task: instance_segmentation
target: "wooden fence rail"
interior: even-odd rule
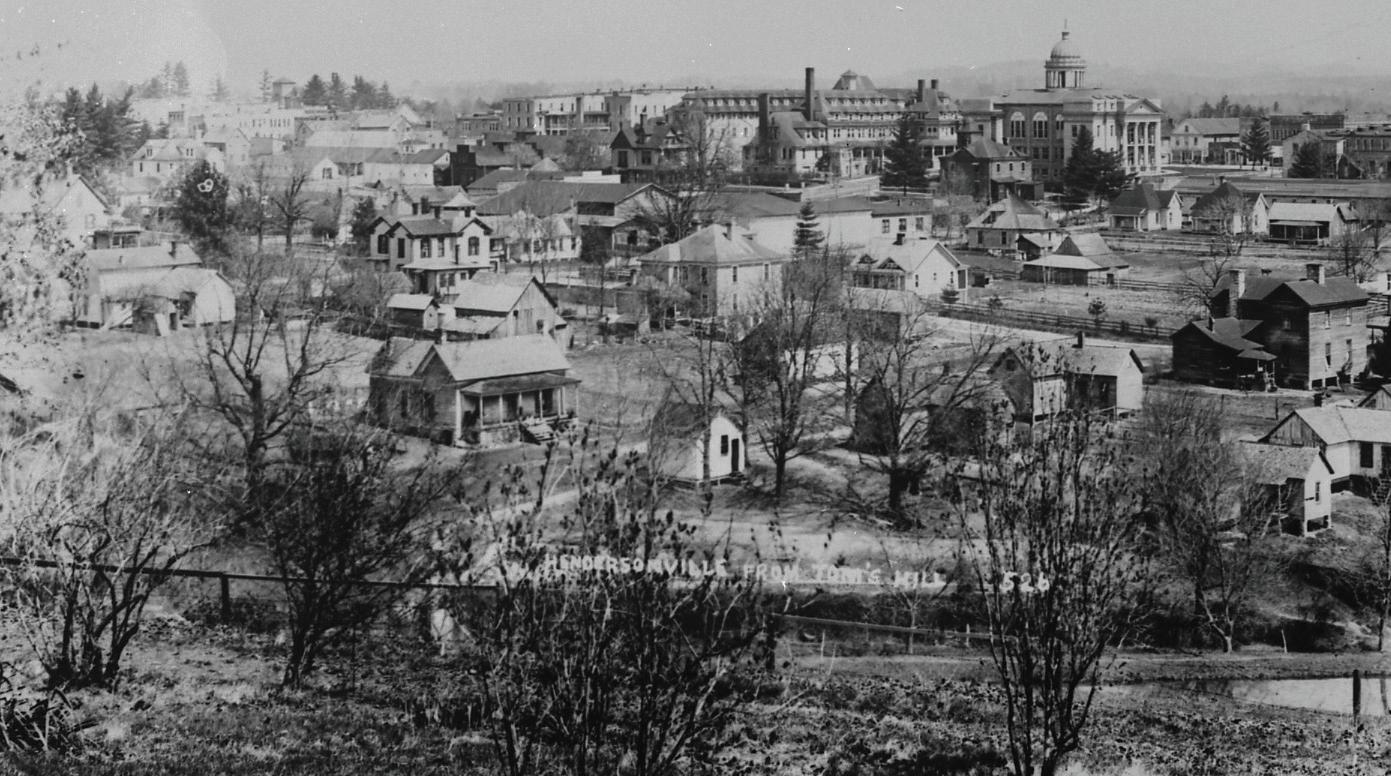
[[[1081,330],[1090,334],[1114,336],[1147,341],[1168,342],[1174,330],[1163,326],[1151,327],[1125,320],[1095,320],[1081,317],[1004,309],[993,309],[986,305],[963,303],[941,306],[937,313],[943,317],[980,321],[1013,327],[1070,333]]]

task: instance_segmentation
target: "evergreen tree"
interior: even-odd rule
[[[1102,201],[1108,202],[1113,199],[1131,183],[1135,176],[1125,171],[1121,155],[1119,151],[1111,152],[1096,152],[1095,157],[1095,181],[1093,185],[1093,195]]]
[[[175,82],[174,75],[174,67],[171,62],[165,61],[159,77],[161,86],[160,93],[161,98],[173,95],[175,92],[174,86]]]
[[[359,75],[354,76],[350,102],[354,110],[366,109],[375,107],[377,98],[376,88],[372,83]]]
[[[263,70],[260,79],[260,93],[262,102],[270,102],[273,89],[273,80],[268,70]]]
[[[1242,139],[1242,151],[1246,161],[1252,164],[1265,164],[1269,160],[1271,152],[1270,139],[1267,122],[1259,119],[1252,123]]]
[[[345,110],[349,108],[346,85],[338,73],[332,72],[327,89],[326,103],[331,110]]]
[[[1293,178],[1322,178],[1327,176],[1326,160],[1319,142],[1311,141],[1297,146],[1287,176]]]
[[[811,259],[821,251],[825,239],[820,227],[812,202],[808,200],[803,202],[800,208],[794,236],[794,253],[803,260]]]
[[[1094,140],[1090,127],[1082,126],[1075,140],[1063,173],[1064,197],[1069,203],[1080,206],[1089,202],[1096,189],[1098,173],[1098,155],[1094,148]]]
[[[383,81],[379,89],[377,90],[376,103],[375,107],[386,109],[395,108],[397,105],[397,100],[391,93],[388,83]]]
[[[301,97],[301,102],[307,106],[320,106],[326,104],[327,96],[327,87],[321,78],[317,73],[312,75],[308,82],[305,85]]]
[[[367,255],[373,230],[378,215],[374,201],[371,197],[365,197],[356,203],[351,214],[350,231],[354,246],[360,255]]]
[[[200,252],[208,249],[219,250],[224,246],[225,235],[231,224],[231,213],[228,207],[228,180],[204,159],[190,166],[179,184],[172,214],[175,220]]]
[[[173,93],[179,96],[188,96],[190,92],[190,79],[187,67],[183,61],[180,61],[175,64],[172,74],[172,87]]]
[[[926,176],[929,162],[925,156],[921,144],[921,129],[908,113],[900,117],[889,146],[885,150],[885,167],[880,181],[884,188],[901,188],[906,192],[908,188],[922,188],[926,186]]]
[[[214,81],[211,91],[211,98],[214,102],[223,103],[229,99],[229,91],[222,77],[218,76]]]

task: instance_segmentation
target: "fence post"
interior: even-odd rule
[[[1354,728],[1357,724],[1361,713],[1362,698],[1361,687],[1361,673],[1360,669],[1354,669],[1352,676],[1353,688],[1352,699],[1353,697],[1353,716]]]
[[[225,574],[220,574],[219,578],[221,618],[224,623],[230,622],[232,615],[230,595],[230,578]]]

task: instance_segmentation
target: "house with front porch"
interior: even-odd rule
[[[1171,189],[1157,190],[1151,183],[1141,183],[1120,193],[1110,204],[1107,210],[1108,225],[1111,229],[1144,232],[1169,230],[1178,231],[1182,225],[1182,208],[1177,192]]]
[[[381,216],[374,222],[371,241],[372,251],[366,259],[382,271],[390,269],[411,271],[450,272],[450,265],[473,266],[490,264],[490,244],[493,228],[471,215],[442,213],[440,218],[433,215],[409,216]]]
[[[1336,243],[1347,235],[1355,232],[1359,227],[1356,213],[1348,203],[1312,203],[1276,202],[1269,207],[1269,237],[1271,241],[1291,244],[1323,246]]]
[[[1326,457],[1332,469],[1331,490],[1344,490],[1355,486],[1364,487],[1370,491],[1382,490],[1383,484],[1391,488],[1391,412],[1369,408],[1338,406],[1318,406],[1295,409],[1259,440],[1268,444],[1316,448]]]
[[[570,366],[559,343],[545,335],[451,342],[435,342],[393,337],[380,348],[369,366],[368,420],[377,426],[455,446],[493,446],[521,441],[544,442],[575,421],[580,380],[569,375]]]
[[[1023,344],[1005,349],[989,371],[989,376],[1000,384],[1014,410],[1016,422],[1028,423],[1043,420],[1068,410],[1082,410],[1119,415],[1129,414],[1140,410],[1144,402],[1143,365],[1135,351],[1125,347],[1089,343],[1080,331],[1075,338]]]
[[[998,253],[1014,251],[1019,237],[1028,234],[1061,235],[1063,229],[1039,208],[1026,202],[1010,191],[1003,199],[992,204],[966,226],[967,243],[970,248]]]
[[[1246,467],[1246,472],[1258,489],[1256,495],[1270,511],[1273,524],[1277,522],[1284,533],[1306,536],[1329,528],[1331,524],[1333,467],[1324,453],[1317,447],[1273,444],[1243,440],[1238,448]]]
[[[968,269],[943,243],[935,239],[905,239],[905,235],[899,233],[894,240],[873,241],[850,269],[851,285],[862,288],[903,291],[911,291],[921,296],[934,299],[950,288],[957,292],[963,301],[969,286]]]

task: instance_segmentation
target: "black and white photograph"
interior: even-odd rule
[[[1242,2],[671,0],[0,0],[0,776],[1391,776],[1391,7],[1370,0]]]

